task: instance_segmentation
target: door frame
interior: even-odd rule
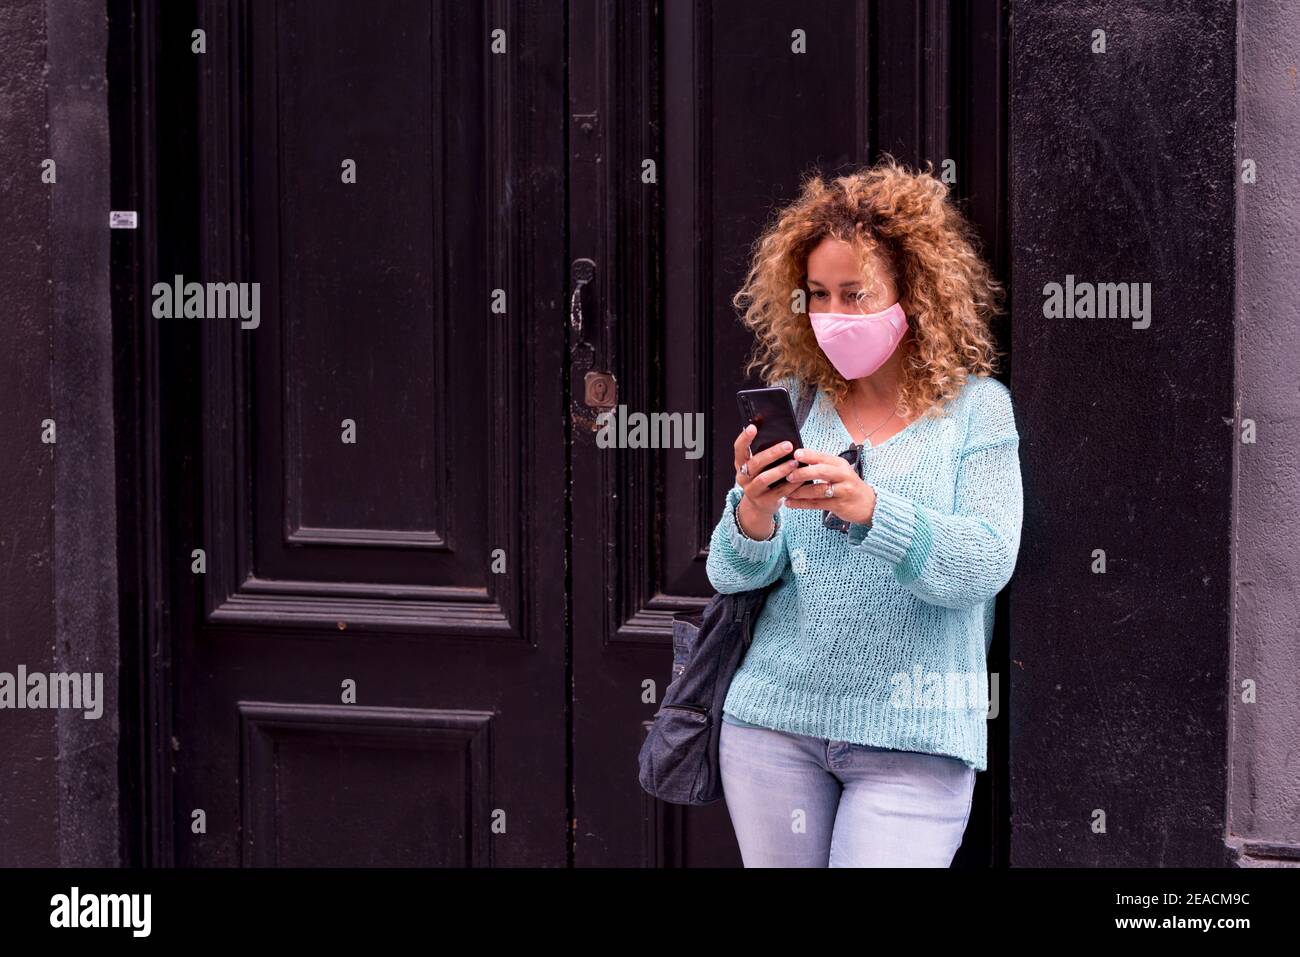
[[[157,38],[170,27],[197,23],[201,0],[164,4],[157,0],[109,0],[109,101],[113,208],[139,211],[139,232],[112,245],[112,297],[117,438],[119,621],[121,637],[121,807],[123,862],[131,866],[168,866],[175,859],[168,747],[171,735],[168,637],[172,631],[163,594],[172,562],[163,519],[169,506],[162,439],[167,411],[158,402],[160,351],[158,324],[140,321],[155,277],[195,270],[201,221],[197,190],[197,120],[183,108],[198,96],[197,71],[189,49],[161,46]],[[946,129],[934,119],[943,116],[959,136],[973,128],[997,131],[973,143],[977,151],[960,162],[983,168],[998,188],[973,197],[969,212],[978,220],[994,224],[988,254],[997,275],[1009,279],[1007,180],[1008,6],[1006,0],[992,0],[974,10],[956,9],[952,24],[943,0],[919,0],[924,24],[949,30],[948,36],[982,35],[992,56],[973,56],[966,46],[948,52],[970,101],[954,104],[943,99],[940,72],[927,75],[936,98],[919,128],[916,113],[881,114],[866,135],[876,151],[893,136],[934,149]],[[570,478],[564,518],[567,564],[563,574],[567,640],[572,661],[583,622],[608,616],[609,608],[574,608],[572,580],[579,567],[573,501],[585,488],[574,431],[585,427],[579,370],[570,364],[563,378],[562,412],[568,429],[564,466]],[[990,773],[975,806],[986,803],[988,866],[1008,865],[1010,824],[1008,767],[1009,725],[1005,715],[990,728]],[[568,217],[564,262],[602,245],[608,191],[588,191],[565,174]],[[587,309],[587,328],[599,355],[608,356],[612,260],[604,257],[598,266],[597,309]],[[884,40],[891,49],[908,49],[915,65],[928,39],[906,15],[869,41],[862,55],[872,57]],[[601,141],[624,132],[609,125],[608,116],[640,117],[641,130],[656,131],[653,98],[605,105],[593,134]],[[1009,606],[1006,592],[998,596],[995,634],[988,665],[1007,675]],[[566,118],[570,171],[580,137],[581,106],[570,100]],[[673,829],[672,810],[648,805],[644,809],[648,826]],[[568,10],[583,7],[599,18],[609,9],[597,0],[571,0]],[[652,223],[660,214],[656,199],[646,199],[637,214]],[[555,322],[567,320],[569,282],[557,304]],[[650,33],[622,34],[623,43],[652,44]],[[190,205],[159,204],[164,187],[169,197],[189,195]],[[636,276],[642,265],[626,259],[617,268]],[[572,803],[568,823],[571,864],[575,839]],[[573,742],[576,703],[570,696],[568,726]],[[888,16],[886,7],[864,0],[863,8]],[[606,64],[590,62],[594,82]],[[577,772],[572,760],[567,770],[572,784]],[[1009,347],[1009,331],[998,338]]]
[[[196,23],[197,2],[163,4],[158,0],[108,0],[112,208],[138,211],[138,227],[129,245],[114,246],[112,304],[115,333],[115,400],[119,411],[117,453],[121,659],[122,844],[124,866],[169,867],[174,859],[170,767],[162,758],[172,732],[166,675],[170,662],[170,625],[164,593],[169,556],[164,516],[168,505],[166,483],[162,481],[164,411],[158,399],[160,364],[159,325],[143,321],[154,280],[196,262],[197,198],[191,206],[158,203],[165,168],[171,196],[194,195],[195,126],[176,105],[196,96],[195,67],[189,49],[166,48],[157,39],[166,26]],[[173,120],[165,135],[158,129],[163,116]],[[191,189],[182,188],[187,176]]]

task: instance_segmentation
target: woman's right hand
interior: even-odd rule
[[[750,445],[758,430],[751,424],[740,433],[734,443],[736,476],[736,482],[745,492],[738,509],[738,518],[742,528],[751,539],[766,540],[774,533],[773,517],[780,508],[790,488],[786,483],[774,489],[770,486],[799,467],[798,460],[792,460],[775,467],[770,467],[773,462],[792,452],[792,443],[784,442],[751,456]]]

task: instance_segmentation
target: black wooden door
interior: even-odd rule
[[[998,4],[848,0],[793,9],[781,0],[386,2],[361,8],[347,0],[133,2],[139,113],[131,122],[143,243],[133,309],[138,325],[141,504],[141,564],[146,790],[147,859],[166,864],[697,865],[740,863],[724,804],[689,811],[656,805],[638,787],[635,756],[668,677],[671,614],[703,605],[705,546],[732,476],[728,453],[747,342],[728,303],[770,204],[791,197],[804,169],[847,170],[886,149],[909,161],[948,159],[997,265],[1003,267],[1002,13]],[[259,283],[261,313],[255,329],[232,319],[149,319],[148,291],[180,273],[186,281]],[[600,448],[595,417],[612,404],[637,412],[703,413],[704,451]],[[995,733],[962,860],[995,861],[1004,748]],[[191,52],[195,24],[205,31],[206,52]]]
[[[158,569],[165,581],[153,669],[158,755],[156,859],[181,865],[565,865],[569,858],[565,588],[563,361],[563,20],[541,3],[261,1],[200,3],[193,18],[144,5],[159,53],[157,136],[192,136],[193,153],[171,148],[157,164],[158,276],[260,283],[260,320],[158,319],[144,331],[158,388],[145,416],[158,415]],[[206,52],[191,54],[190,30],[205,30]],[[194,204],[192,220],[173,213]]]
[[[660,805],[641,792],[634,774],[636,754],[669,677],[671,616],[702,605],[710,591],[704,568],[708,540],[734,476],[730,448],[739,426],[734,398],[750,342],[728,300],[742,282],[747,252],[774,203],[792,198],[803,170],[848,171],[887,150],[904,161],[947,169],[1004,277],[1004,15],[999,2],[856,0],[799,5],[780,0],[676,0],[629,2],[570,0],[570,252],[594,263],[594,278],[581,289],[582,333],[571,349],[572,446],[575,861],[580,865],[636,863],[652,866],[739,865],[740,859],[724,803],[692,809]],[[636,413],[703,413],[707,443],[701,457],[686,449],[604,448],[588,398]],[[1005,856],[993,837],[1002,832],[1005,749],[996,728],[990,735],[991,774],[981,775],[967,838],[956,864],[984,866]],[[1001,635],[992,648],[993,671],[1006,650]],[[584,387],[592,375],[604,389],[589,397]]]

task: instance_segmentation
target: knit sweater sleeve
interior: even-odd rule
[[[738,486],[734,486],[727,495],[722,516],[711,537],[706,569],[710,582],[719,593],[726,594],[760,588],[772,583],[782,574],[788,561],[785,543],[785,528],[779,512],[774,518],[776,529],[771,539],[760,541],[748,538],[737,526],[736,511],[744,492]]]
[[[1017,558],[1023,518],[1023,494],[1018,452],[1019,439],[1008,389],[997,380],[989,379],[975,398],[967,438],[958,460],[953,513],[949,514],[916,503],[904,495],[875,485],[877,499],[870,523],[850,525],[849,540],[863,552],[881,558],[892,566],[895,579],[924,602],[955,609],[979,605],[996,595],[1010,580]]]

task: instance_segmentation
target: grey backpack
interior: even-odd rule
[[[651,728],[639,751],[639,782],[646,792],[666,803],[688,805],[710,804],[723,796],[719,766],[719,741],[723,703],[733,676],[751,642],[753,625],[774,582],[765,588],[729,594],[715,594],[700,612],[674,615],[672,676]],[[801,428],[810,412],[816,389],[802,388],[795,415]]]

